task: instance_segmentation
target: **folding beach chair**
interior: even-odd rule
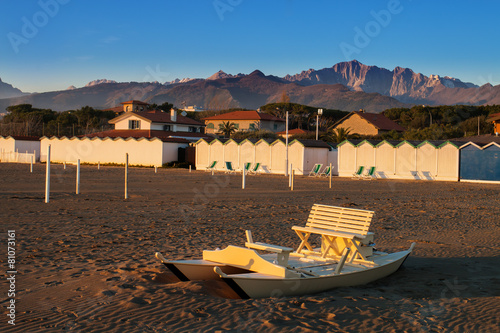
[[[217,161],[213,161],[207,168],[206,166],[206,170],[207,172],[210,171],[214,170],[215,172],[215,167],[217,163]]]
[[[332,167],[328,166],[323,170],[323,172],[319,174],[320,178],[322,176],[329,177],[331,172],[331,168]]]
[[[259,174],[259,171],[260,163],[255,163],[254,167],[253,167],[247,172],[250,174],[255,174],[255,175]]]
[[[244,170],[247,175],[250,171],[250,169],[251,163],[249,162],[245,163],[244,164]],[[243,170],[242,171],[243,173]]]
[[[360,166],[357,172],[353,173],[353,175],[352,179],[362,179],[362,174],[364,170],[364,166]]]
[[[315,165],[311,171],[310,170],[309,176],[318,176],[319,173],[322,166],[322,164],[318,163],[319,164],[315,164]]]
[[[368,180],[376,179],[375,169],[377,168],[373,167],[370,167],[370,168],[367,173],[363,176],[363,179]]]
[[[237,171],[233,169],[232,164],[231,162],[226,162],[228,161],[225,162],[226,168],[226,173],[232,173]]]

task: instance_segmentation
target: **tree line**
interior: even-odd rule
[[[12,135],[35,136],[73,136],[89,134],[113,128],[108,121],[116,116],[113,111],[100,111],[88,106],[85,106],[79,109],[59,112],[48,109],[35,108],[30,104],[22,104],[7,107],[8,113],[3,118],[0,124],[0,135],[5,136]]]

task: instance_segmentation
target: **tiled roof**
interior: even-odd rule
[[[204,118],[201,120],[261,120],[274,121],[285,122],[285,120],[266,113],[259,112],[255,111],[233,111],[235,112],[230,112],[214,116]]]
[[[493,142],[500,143],[500,136],[496,136],[491,134],[487,134],[483,135],[475,136],[456,138],[450,140],[461,142],[471,142],[479,144],[487,144]]]
[[[110,108],[101,110],[104,111],[112,111],[116,113],[124,112],[123,111],[123,107],[121,106],[119,106],[117,107]]]
[[[301,129],[289,129],[288,132],[289,135],[301,134],[312,133],[312,132]],[[277,135],[286,135],[286,131],[276,132]]]
[[[148,105],[150,104],[137,100],[131,100],[129,101],[128,101],[120,103],[121,104],[133,104],[131,103],[135,104],[144,105]]]
[[[10,135],[8,136],[0,136],[1,137],[6,138],[4,139],[10,138],[8,137],[15,139],[13,140],[28,141],[39,141],[40,137],[36,136],[24,136],[14,135]]]
[[[488,121],[496,121],[500,120],[500,113],[497,113],[489,115],[487,119],[485,120]]]
[[[352,113],[354,113],[365,119],[376,127],[381,130],[388,130],[386,131],[394,130],[400,132],[406,131],[403,127],[386,117],[382,114],[361,112],[359,111],[355,111]]]
[[[99,132],[95,133],[86,135],[83,136],[90,137],[98,137],[103,138],[107,137],[112,138],[130,138],[130,137],[138,139],[139,138],[146,138],[148,139],[157,138],[165,142],[169,142],[188,143],[192,141],[183,138],[185,137],[193,138],[194,139],[206,138],[210,137],[202,133],[180,132],[176,132],[151,130],[110,130],[108,131]]]

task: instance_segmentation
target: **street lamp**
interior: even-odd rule
[[[318,140],[319,128],[318,130],[319,126],[319,116],[322,115],[323,111],[323,109],[318,109],[317,117],[316,126],[316,140]]]

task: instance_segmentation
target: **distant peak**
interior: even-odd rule
[[[219,71],[215,73],[206,79],[209,80],[213,80],[222,79],[226,78],[233,77],[232,75],[228,74],[221,70],[219,70]]]
[[[65,90],[72,90],[77,89],[74,85],[72,85],[70,86]]]
[[[264,73],[259,70],[254,70],[253,72],[248,75],[253,76],[259,76],[264,77],[265,75]]]

